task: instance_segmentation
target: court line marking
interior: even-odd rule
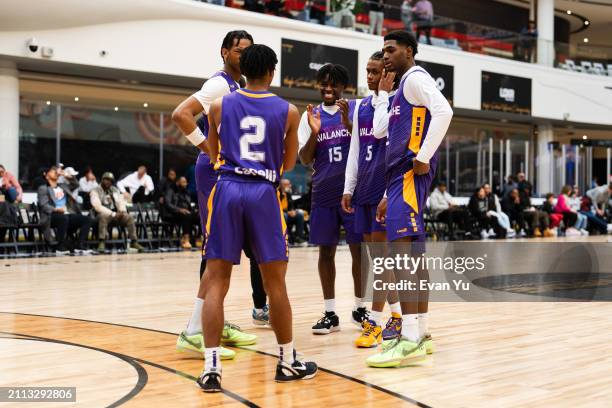
[[[148,374],[144,368],[139,363],[145,364],[171,373],[185,378],[195,382],[197,378],[187,373],[146,360],[113,351],[77,343],[33,335],[0,331],[3,334],[10,334],[12,339],[37,341],[61,344],[90,349],[112,355],[127,362],[137,369],[139,376],[139,380],[135,388],[140,384],[141,370],[145,378],[144,382],[136,392],[127,399],[124,398],[133,393],[134,389],[128,394],[116,402],[108,406],[109,408],[121,405],[138,394],[144,387],[148,380]],[[222,393],[231,398],[251,408],[260,408],[258,405],[248,400],[233,392],[223,389]]]
[[[98,348],[90,346],[53,339],[17,333],[0,331],[0,333],[9,335],[11,337],[0,337],[10,339],[46,342],[84,348],[110,355],[123,361],[131,365],[135,370],[138,376],[137,382],[129,392],[118,400],[108,406],[108,408],[113,408],[124,404],[139,394],[146,385],[148,381],[148,373],[141,365],[132,358],[128,356],[108,350]]]
[[[355,382],[366,387],[371,388],[415,405],[422,408],[432,408],[431,406],[399,393],[354,377],[319,366],[318,369],[329,374],[337,376],[350,381]],[[9,314],[29,316],[43,317],[86,322],[103,324],[136,329],[178,336],[179,334],[166,331],[129,325],[83,319],[45,315],[25,313],[0,311],[0,314]],[[278,358],[278,356],[273,354],[253,349],[242,347],[234,347],[239,349],[249,351],[268,356]]]

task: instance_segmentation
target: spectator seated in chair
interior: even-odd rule
[[[547,193],[545,197],[545,201],[542,206],[542,210],[548,214],[549,218],[549,226],[551,230],[558,228],[560,224],[563,219],[563,215],[555,213],[554,210],[555,203],[554,202],[555,197],[553,193]]]
[[[507,193],[507,195],[501,200],[501,206],[504,213],[508,215],[512,225],[520,232],[520,236],[525,236],[524,227],[525,223],[524,220],[523,207],[521,204],[520,196],[519,192],[517,188],[514,188]]]
[[[92,169],[89,167],[84,171],[84,176],[79,179],[79,195],[83,201],[83,207],[86,211],[91,209],[90,194],[94,188],[98,187],[98,183],[95,175]]]
[[[192,233],[195,225],[199,224],[199,216],[197,210],[197,206],[192,206],[192,202],[191,197],[187,189],[188,183],[186,177],[179,177],[176,189],[167,189],[164,201],[167,216],[167,221],[180,226],[182,230],[181,248],[187,250],[192,248],[191,242],[192,238]],[[196,246],[201,246],[196,241]]]
[[[23,191],[21,186],[14,175],[7,171],[3,165],[0,165],[0,194],[4,196],[5,201],[12,203],[18,203],[22,201]]]
[[[580,210],[579,213],[587,217],[590,230],[590,232],[596,232],[600,234],[607,234],[608,232],[612,232],[612,228],[608,227],[610,225],[612,227],[612,224],[609,224],[606,221],[603,217],[598,215],[597,211],[597,207],[593,204],[591,199],[586,195],[581,198]]]
[[[568,204],[569,195],[573,189],[568,185],[562,186],[561,193],[557,198],[557,202],[554,208],[554,212],[563,216],[563,222],[566,229],[564,234],[568,237],[574,237],[582,235],[575,227],[577,220],[577,213],[570,208]]]
[[[510,218],[502,210],[500,201],[496,194],[492,190],[490,184],[484,183],[482,187],[489,202],[488,206],[490,215],[496,217],[500,227],[506,230],[506,238],[513,238],[516,236],[516,232],[511,226]],[[487,235],[492,235],[494,231],[489,230]]]
[[[589,197],[595,207],[595,214],[599,217],[603,219],[607,222],[607,229],[608,233],[612,233],[612,227],[610,215],[611,206],[610,205],[610,199],[612,195],[612,181],[608,185],[604,185],[597,187],[587,191],[585,196]]]
[[[506,232],[499,224],[497,217],[491,215],[491,211],[489,209],[489,200],[488,200],[484,189],[481,187],[476,189],[470,199],[468,206],[471,216],[478,221],[481,238],[486,239],[491,237],[504,238]]]
[[[127,228],[129,241],[130,239],[129,249],[141,252],[145,249],[137,242],[135,221],[133,216],[128,212],[125,199],[117,187],[113,185],[115,179],[113,173],[107,172],[102,175],[101,183],[90,192],[90,199],[92,207],[96,214],[96,218],[98,223],[98,235],[99,239],[98,252],[106,252],[106,242],[108,235],[108,226],[112,224]]]
[[[519,189],[520,203],[523,213],[523,218],[527,225],[528,235],[538,237],[552,237],[553,235],[549,228],[549,217],[547,212],[536,209],[531,203],[531,184],[528,182],[523,180],[523,184],[519,181]],[[520,181],[520,173],[519,174],[519,179]]]
[[[581,198],[579,194],[579,188],[575,185],[569,195],[567,203],[571,210],[575,212],[577,216],[575,227],[581,234],[587,236],[589,235],[588,226],[588,217],[580,212],[581,204]]]
[[[151,177],[147,174],[147,170],[146,166],[142,165],[138,167],[137,171],[130,174],[118,182],[117,186],[121,192],[125,195],[126,199],[131,199],[131,203],[142,203],[149,202],[153,200],[154,185]]]
[[[305,242],[304,237],[304,214],[302,210],[296,208],[296,205],[292,197],[292,186],[290,180],[286,179],[282,179],[279,186],[279,192],[280,196],[281,208],[283,211],[290,243],[295,244],[301,244]],[[292,232],[293,226],[295,226],[295,233]]]
[[[448,226],[450,238],[452,240],[456,239],[454,228],[454,224],[458,225],[460,229],[464,230],[467,236],[471,236],[470,225],[469,212],[465,209],[455,205],[452,202],[452,197],[447,191],[447,187],[444,182],[440,182],[430,195],[429,203],[431,213],[434,219],[446,223]]]
[[[37,197],[40,214],[40,221],[44,229],[43,233],[47,242],[51,242],[51,228],[57,228],[56,238],[57,242],[56,255],[65,255],[69,253],[69,249],[67,243],[67,233],[73,231],[79,230],[78,242],[74,247],[75,253],[87,254],[93,252],[86,248],[86,243],[92,222],[90,217],[82,215],[78,204],[67,185],[58,183],[59,174],[56,166],[52,166],[47,170],[45,175],[47,182],[39,187],[37,193]]]

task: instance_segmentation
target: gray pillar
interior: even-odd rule
[[[536,172],[537,178],[537,186],[536,190],[538,195],[542,195],[552,191],[553,188],[551,180],[551,165],[553,158],[553,153],[549,145],[553,140],[554,136],[552,124],[538,125],[537,146],[537,153],[536,164],[537,168]]]
[[[549,66],[553,66],[555,57],[554,38],[554,0],[537,0],[537,28],[538,32],[537,55],[537,62],[542,65]]]
[[[19,84],[17,67],[15,63],[11,61],[0,60],[0,160],[0,164],[4,165],[7,170],[18,177],[19,139]]]

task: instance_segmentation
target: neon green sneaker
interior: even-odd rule
[[[225,345],[236,346],[244,346],[251,345],[255,344],[257,340],[257,336],[255,335],[242,332],[239,326],[232,324],[226,321],[222,333],[221,343]]]
[[[180,352],[187,352],[191,354],[196,355],[201,358],[204,358],[204,341],[202,333],[198,333],[191,335],[187,335],[186,331],[182,331],[179,336],[176,343],[176,349]],[[234,359],[236,355],[235,351],[221,347],[220,355],[222,360],[227,360]]]
[[[426,351],[426,352],[428,355],[433,354],[434,350],[434,347],[432,338],[431,334],[426,334],[423,339],[424,344]]]
[[[423,338],[419,343],[417,343],[410,341],[403,337],[391,341],[383,347],[383,351],[367,358],[366,362],[368,366],[380,368],[398,367],[404,365],[420,360],[426,357],[426,352]]]

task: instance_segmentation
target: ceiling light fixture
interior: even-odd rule
[[[567,10],[566,14],[567,13],[569,15],[573,14],[572,13],[572,11],[571,10]]]
[[[583,135],[582,138],[583,140],[587,140],[588,138],[588,136],[587,135]]]
[[[118,111],[119,109],[118,105],[117,107],[116,105],[114,108],[115,111]]]
[[[146,101],[144,104],[143,102],[143,107],[146,108],[148,107],[148,103]]]
[[[588,43],[589,41],[589,39],[585,37],[583,40],[584,43]]]
[[[79,97],[77,95],[75,98],[74,96],[74,101],[77,102],[79,101]]]
[[[584,25],[589,25],[590,23],[590,21],[589,20],[585,20],[584,23]]]

